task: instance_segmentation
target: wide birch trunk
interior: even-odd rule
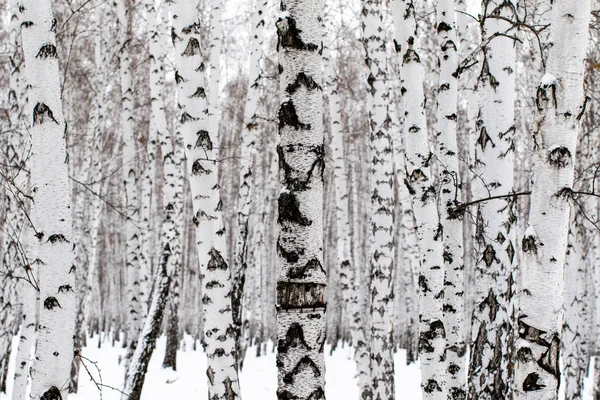
[[[58,59],[55,36],[54,18],[50,1],[25,0],[21,6],[23,46],[25,56],[27,80],[30,87],[29,99],[32,106],[31,131],[32,137],[31,180],[34,190],[36,231],[39,265],[44,267],[39,272],[40,310],[36,355],[32,368],[32,384],[30,398],[35,399],[55,399],[66,398],[73,351],[73,341],[76,310],[75,274],[71,208],[71,193],[69,185],[65,132],[66,127],[62,111]]]
[[[535,165],[528,227],[522,241],[523,254],[522,289],[519,294],[518,339],[516,343],[515,378],[515,399],[539,400],[556,398],[560,381],[559,351],[561,344],[561,332],[563,320],[563,300],[565,259],[569,225],[570,201],[580,120],[585,109],[583,88],[584,62],[588,40],[588,29],[591,5],[589,1],[567,0],[553,3],[551,32],[552,46],[549,50],[545,74],[540,81],[536,98],[538,118],[533,136]]]

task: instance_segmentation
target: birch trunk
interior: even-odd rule
[[[243,348],[248,345],[243,343],[242,326],[242,312],[248,253],[248,240],[249,230],[248,225],[253,193],[253,184],[252,180],[254,168],[253,162],[257,137],[256,132],[260,126],[257,120],[258,103],[262,81],[260,63],[263,56],[263,42],[265,21],[263,15],[267,8],[268,0],[257,0],[256,7],[252,20],[252,29],[251,50],[248,81],[248,88],[244,110],[243,131],[241,138],[239,195],[235,237],[232,300],[233,320],[236,328],[238,361],[241,366],[244,356]]]
[[[392,153],[392,141],[390,133],[389,100],[389,93],[386,87],[387,81],[387,68],[384,38],[381,34],[382,28],[381,2],[377,0],[364,0],[363,5],[363,43],[365,48],[368,77],[370,141],[370,148],[372,163],[370,171],[371,179],[371,217],[370,221],[373,238],[373,243],[370,249],[371,297],[370,311],[372,319],[370,336],[371,384],[369,398],[378,399],[394,399],[393,325],[392,321],[393,305],[393,285],[392,274],[394,262],[394,175]]]
[[[403,99],[405,112],[406,176],[404,181],[410,193],[416,222],[417,237],[421,255],[418,283],[419,291],[419,355],[421,362],[421,382],[424,399],[446,399],[445,364],[446,331],[443,314],[444,294],[444,269],[442,236],[436,203],[436,195],[430,163],[432,154],[429,149],[426,120],[424,112],[423,69],[418,51],[415,46],[416,34],[415,7],[412,0],[397,1],[393,3],[393,12],[402,15],[403,21],[398,43],[402,57],[401,75],[404,93]]]
[[[132,36],[131,15],[129,0],[118,0],[116,4],[116,11],[118,22],[118,37],[117,41],[119,62],[119,70],[121,90],[121,107],[120,122],[123,145],[123,177],[125,197],[125,205],[127,217],[126,226],[127,301],[128,307],[126,326],[126,336],[129,346],[125,360],[129,360],[135,349],[141,321],[144,315],[140,300],[140,245],[139,230],[135,223],[140,214],[137,183],[138,175],[133,113],[133,90],[131,73],[130,48]]]
[[[25,0],[22,6],[22,33],[28,83],[30,87],[29,98],[32,105],[32,137],[31,180],[34,190],[36,233],[39,264],[44,266],[39,272],[40,310],[38,340],[32,371],[33,378],[30,397],[34,399],[55,399],[66,398],[72,357],[76,306],[74,254],[72,233],[71,194],[69,186],[66,144],[64,133],[66,128],[61,106],[58,60],[53,22],[54,18],[50,1]]]
[[[469,373],[469,395],[484,399],[506,398],[510,392],[509,362],[511,358],[513,317],[510,308],[512,293],[512,272],[515,259],[515,228],[516,216],[513,197],[482,203],[477,212],[476,238],[479,255],[475,270],[475,300],[472,319],[471,346]],[[477,89],[479,96],[479,113],[476,125],[475,161],[477,169],[485,187],[476,192],[483,197],[501,196],[513,193],[514,136],[515,56],[513,39],[501,36],[493,38],[483,49],[483,61]],[[482,37],[485,42],[493,36],[511,31],[516,6],[510,1],[484,0],[482,6],[486,12],[482,24]]]
[[[277,282],[277,334],[278,398],[302,398],[325,399],[325,367],[323,349],[325,342],[325,290],[327,279],[323,264],[323,174],[324,162],[321,71],[321,2],[317,0],[281,0],[281,13],[277,22],[281,104],[279,108],[279,125],[280,143],[277,147],[279,158],[279,175],[282,186],[278,201],[278,218],[279,236],[277,240],[279,271]]]
[[[217,140],[213,132],[209,133],[206,119],[207,109],[206,95],[203,86],[204,70],[201,53],[198,17],[194,0],[176,0],[170,4],[173,17],[172,41],[175,47],[176,82],[179,96],[178,101],[181,112],[181,128],[186,153],[188,174],[193,203],[199,259],[201,271],[204,313],[204,345],[208,360],[207,370],[209,398],[224,398],[232,400],[240,397],[235,344],[235,331],[233,324],[230,298],[231,292],[230,282],[231,272],[224,258],[226,253],[219,187],[217,183]]]
[[[463,331],[464,309],[464,275],[463,226],[462,218],[455,213],[455,208],[462,200],[462,191],[459,166],[459,152],[457,142],[458,80],[454,73],[458,66],[457,40],[453,0],[439,0],[437,10],[437,29],[440,47],[438,59],[440,67],[440,79],[438,91],[437,106],[439,161],[441,165],[439,170],[441,186],[440,196],[441,212],[440,223],[443,234],[444,251],[443,255],[445,272],[444,291],[445,302],[443,308],[445,316],[446,340],[446,366],[448,399],[457,400],[466,400],[466,353],[467,347]]]
[[[222,22],[223,6],[224,2],[221,0],[211,0],[212,11],[211,9],[210,27],[211,31],[209,59],[210,67],[210,76],[208,92],[208,130],[215,140],[216,150],[216,154],[219,154],[219,112],[220,78],[221,73],[220,62],[222,43]]]
[[[518,326],[519,338],[516,344],[515,399],[556,399],[560,378],[559,353],[563,315],[563,299],[565,255],[567,243],[570,207],[569,200],[573,179],[576,146],[580,119],[585,109],[583,87],[584,61],[588,40],[588,29],[591,5],[589,1],[568,0],[553,3],[551,33],[553,42],[549,52],[545,74],[541,79],[537,94],[538,121],[533,137],[536,166],[532,190],[529,226],[523,238],[523,263]]]

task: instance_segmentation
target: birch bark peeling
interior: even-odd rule
[[[29,98],[32,105],[31,132],[32,139],[31,180],[34,190],[36,233],[39,264],[41,264],[39,280],[41,306],[38,327],[38,341],[31,373],[33,377],[30,398],[35,399],[61,399],[66,397],[73,353],[73,338],[75,331],[76,305],[74,254],[72,232],[71,194],[69,185],[65,131],[66,127],[62,111],[58,59],[55,36],[55,21],[50,0],[25,0],[21,6],[23,47],[25,56],[27,80],[30,87]]]
[[[552,45],[549,51],[545,74],[539,84],[536,101],[538,117],[533,137],[535,164],[528,228],[522,240],[523,251],[522,288],[519,295],[518,339],[516,345],[515,384],[515,399],[539,400],[557,398],[560,379],[559,352],[563,319],[563,305],[564,273],[570,214],[570,193],[573,183],[575,156],[580,120],[585,110],[583,83],[585,59],[588,42],[591,1],[565,0],[553,3],[551,31]]]
[[[281,13],[276,23],[277,28],[281,98],[279,113],[279,125],[280,143],[277,147],[279,158],[279,175],[282,187],[278,202],[278,218],[279,236],[277,240],[277,250],[279,262],[279,274],[277,280],[277,327],[278,349],[277,357],[278,375],[278,400],[303,399],[325,399],[325,366],[323,350],[325,342],[325,287],[327,279],[323,264],[323,173],[324,163],[321,74],[321,2],[317,0],[281,0]]]

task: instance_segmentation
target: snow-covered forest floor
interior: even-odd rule
[[[142,400],[167,399],[204,399],[207,393],[207,382],[205,378],[206,358],[198,342],[197,351],[193,351],[193,339],[187,335],[185,340],[186,351],[179,349],[177,358],[178,371],[161,369],[167,339],[163,336],[158,340],[156,349],[151,360],[142,395]],[[117,342],[114,347],[108,339],[98,349],[98,336],[87,340],[87,346],[83,349],[84,361],[96,381],[100,382],[97,369],[91,361],[95,362],[101,373],[103,388],[102,395],[84,368],[81,368],[79,393],[69,396],[69,400],[119,400],[121,393],[108,387],[122,388],[124,369],[119,360],[123,358],[126,350]],[[243,397],[247,399],[276,400],[277,380],[277,372],[273,345],[269,344],[267,355],[256,357],[256,347],[249,347],[243,370],[240,375]],[[326,346],[326,394],[328,399],[336,400],[355,399],[359,398],[355,363],[351,358],[351,348],[338,346],[331,354],[331,347]],[[420,373],[418,364],[405,365],[405,352],[401,351],[395,356],[396,372],[396,392],[399,399],[420,399]],[[0,393],[0,400],[10,399],[12,391],[12,380],[8,381],[7,395]],[[9,376],[14,372],[14,357],[11,362]],[[17,341],[15,341],[13,354],[16,354]]]
[[[157,342],[157,347],[151,360],[142,395],[142,400],[167,399],[203,399],[207,392],[207,383],[204,377],[206,369],[206,358],[197,342],[197,350],[193,350],[193,338],[185,336],[185,350],[180,348],[177,358],[178,371],[161,369],[162,360],[165,349],[166,339],[163,335]],[[70,396],[69,400],[119,400],[121,394],[117,389],[122,388],[124,369],[120,362],[126,353],[118,341],[113,347],[109,338],[103,339],[102,347],[98,348],[98,336],[89,339],[83,353],[89,373],[82,367],[80,371],[80,385],[79,392]],[[240,375],[243,397],[247,399],[276,400],[277,372],[272,342],[268,344],[268,353],[256,358],[256,347],[249,348],[245,360],[244,367]],[[358,386],[356,379],[356,365],[351,356],[351,348],[339,346],[331,353],[331,347],[326,345],[326,397],[331,400],[359,399]],[[395,386],[396,398],[406,400],[421,400],[419,362],[406,365],[406,355],[403,349],[395,354]],[[592,400],[593,358],[589,375],[585,378],[583,400]],[[12,391],[12,380],[8,380],[7,395],[0,393],[0,400],[10,399]],[[104,385],[101,393],[88,373],[94,376],[95,381]],[[11,377],[14,370],[14,356],[9,367]],[[16,354],[18,340],[14,341],[13,354]],[[562,390],[558,399],[564,399],[564,394]]]

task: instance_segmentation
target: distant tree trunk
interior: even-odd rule
[[[424,399],[446,399],[445,346],[446,328],[444,324],[443,310],[444,298],[444,270],[442,233],[436,203],[436,193],[433,183],[434,179],[430,165],[431,154],[428,142],[426,120],[424,112],[423,67],[415,44],[416,34],[415,8],[412,0],[396,0],[392,12],[402,14],[403,21],[398,43],[402,57],[401,74],[404,94],[403,98],[405,115],[406,165],[405,183],[410,193],[415,217],[418,242],[421,254],[420,269],[418,280],[419,292],[419,355],[421,362],[421,382]]]
[[[486,398],[506,398],[510,392],[509,364],[511,355],[514,316],[510,307],[512,295],[512,274],[516,251],[516,227],[515,198],[509,198],[481,203],[477,210],[476,235],[478,255],[475,271],[475,300],[472,319],[471,348],[469,371],[469,386],[470,396],[482,396]],[[479,112],[476,124],[476,168],[485,187],[476,191],[478,197],[488,197],[513,193],[514,136],[515,54],[513,38],[500,36],[493,39],[483,49],[483,60],[477,88],[479,96]],[[484,0],[482,6],[486,11],[482,24],[482,36],[484,41],[495,35],[506,33],[512,26],[510,21],[514,19],[515,6],[511,1],[497,0]],[[503,19],[498,19],[495,15],[500,15]]]
[[[254,189],[254,184],[252,178],[254,174],[254,159],[257,136],[255,132],[259,129],[257,114],[262,79],[260,63],[263,56],[264,18],[264,13],[267,9],[268,0],[258,0],[252,19],[252,29],[251,50],[248,83],[248,89],[244,111],[243,132],[241,137],[240,176],[238,200],[238,207],[235,237],[232,300],[232,308],[237,340],[238,364],[242,365],[247,345],[242,335],[242,313],[248,254],[249,219]]]
[[[533,136],[535,163],[528,228],[522,240],[523,251],[522,286],[519,300],[518,339],[516,345],[515,382],[515,399],[556,399],[560,378],[559,354],[563,316],[563,297],[565,258],[569,224],[570,200],[580,119],[585,110],[583,87],[584,63],[588,41],[591,2],[586,1],[567,0],[553,3],[551,33],[553,44],[549,51],[546,67],[546,73],[541,80],[537,93],[538,122]]]
[[[71,193],[69,185],[65,132],[66,128],[61,106],[58,60],[53,22],[54,18],[50,0],[24,0],[21,8],[23,44],[26,66],[27,80],[30,87],[29,99],[32,106],[32,132],[31,181],[34,191],[36,231],[38,258],[34,261],[43,266],[39,272],[40,305],[38,344],[31,374],[33,378],[30,398],[35,399],[55,399],[66,398],[72,358],[74,329],[76,314],[76,302],[73,240],[72,236]]]
[[[163,367],[176,370],[177,352],[179,345],[179,324],[180,286],[180,278],[182,266],[183,206],[183,177],[182,170],[184,166],[183,145],[179,139],[171,146],[164,146],[165,139],[170,142],[171,137],[161,138],[161,146],[165,164],[164,204],[173,208],[175,222],[170,243],[172,253],[170,261],[171,281],[171,286],[169,300],[169,313],[167,329],[167,342]],[[171,151],[166,147],[172,147]]]
[[[279,271],[277,282],[277,334],[278,398],[285,399],[301,398],[325,399],[325,366],[323,348],[325,341],[325,290],[327,278],[323,263],[323,174],[324,162],[321,71],[321,0],[281,0],[281,13],[277,22],[281,104],[279,108],[279,126],[280,142],[277,148],[279,159],[279,174],[282,187],[278,201],[278,216],[279,236],[277,240]]]
[[[587,267],[585,239],[586,239],[583,217],[580,210],[572,210],[567,250],[565,270],[564,308],[565,316],[562,328],[562,346],[560,350],[560,354],[564,368],[563,372],[565,385],[565,399],[574,400],[581,400],[583,396],[583,380],[587,373],[586,363],[587,353],[587,346],[585,332],[588,327],[584,325],[584,315],[587,311],[586,271]]]
[[[116,11],[118,22],[117,42],[118,46],[119,68],[121,91],[121,114],[120,122],[123,145],[123,177],[125,197],[125,205],[127,217],[126,225],[127,281],[127,300],[128,308],[126,326],[126,337],[129,345],[125,360],[129,360],[134,351],[143,315],[140,299],[140,245],[139,230],[135,222],[139,217],[140,213],[137,183],[138,175],[133,113],[133,85],[131,73],[130,49],[132,39],[131,12],[129,0],[117,0],[116,5]]]
[[[207,107],[205,89],[201,86],[204,79],[200,42],[198,14],[194,0],[177,0],[170,3],[173,19],[172,41],[175,47],[175,78],[178,88],[178,105],[181,112],[181,129],[186,152],[188,174],[194,209],[193,221],[195,225],[202,282],[203,301],[204,345],[208,360],[207,374],[209,398],[227,398],[233,400],[240,397],[234,329],[231,308],[231,273],[228,265],[224,258],[226,251],[222,213],[217,178],[217,142],[214,132],[209,132],[206,119]]]
[[[173,210],[170,203],[165,208],[165,223],[163,223],[162,242],[162,249],[161,258],[156,270],[154,287],[153,291],[151,304],[133,354],[130,361],[127,373],[121,400],[140,400],[146,373],[162,324],[164,310],[168,297],[171,271],[169,269],[170,258],[172,254],[170,246],[171,233],[174,231]]]
[[[393,283],[392,276],[394,261],[394,173],[392,153],[392,141],[390,133],[389,94],[387,87],[387,65],[384,38],[382,32],[381,0],[363,0],[363,40],[368,76],[370,143],[372,162],[370,171],[371,177],[371,199],[370,222],[373,241],[370,251],[371,295],[371,305],[370,310],[372,321],[370,334],[371,384],[368,392],[363,392],[361,396],[376,399],[394,399],[393,325],[392,321],[393,305]]]

